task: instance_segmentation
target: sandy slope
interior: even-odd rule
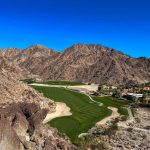
[[[80,91],[84,93],[86,92],[97,91],[98,87],[99,86],[95,84],[91,85],[84,85],[74,86],[60,85],[50,85],[46,84],[45,84],[34,83],[29,85],[32,85],[37,86],[52,87],[62,87],[66,88]]]
[[[65,116],[69,116],[73,114],[70,112],[70,108],[64,103],[56,102],[56,111],[53,113],[51,113],[47,114],[47,115],[43,122],[45,124],[55,118]]]
[[[119,112],[118,114],[118,109],[114,107],[108,107],[108,109],[112,110],[112,112],[111,116],[109,116],[100,121],[95,124],[98,125],[102,125],[106,124],[106,122],[114,118],[116,118],[120,116]]]
[[[94,84],[92,85],[86,85],[72,86],[68,86],[69,89],[77,90],[81,92],[86,93],[94,91],[96,92],[98,89],[98,85]]]

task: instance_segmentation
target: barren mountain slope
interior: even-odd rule
[[[29,75],[37,75],[41,78],[45,80],[49,79],[52,80],[64,80],[77,81],[104,84],[116,85],[121,84],[127,82],[131,80],[136,83],[142,83],[150,81],[150,59],[142,58],[133,58],[118,51],[111,48],[105,47],[100,45],[90,44],[86,45],[82,44],[77,44],[67,49],[60,53],[57,52],[51,49],[46,48],[43,46],[32,46],[20,52],[16,49],[12,49],[5,52],[5,57],[11,62],[15,62],[24,72]],[[13,50],[15,52],[9,52]]]
[[[49,49],[41,45],[34,45],[36,46],[32,46],[24,50],[14,49],[13,48],[5,50],[4,57],[8,59],[11,62],[15,62],[16,64],[17,65],[24,70],[24,74],[30,75],[33,74],[38,74],[38,73],[43,71],[42,69],[44,65],[45,67],[47,63],[47,59],[51,60],[52,59],[54,58],[57,53],[55,50],[51,49]]]
[[[58,56],[49,66],[44,68],[44,71],[40,74],[42,75],[44,79],[61,80],[65,80],[78,81],[95,83],[106,84],[110,84],[115,85],[126,82],[130,80],[141,83],[146,82],[150,80],[150,72],[149,74],[150,68],[150,60],[148,59],[136,59],[122,53],[113,49],[98,45],[87,45],[77,44],[79,45],[75,45],[72,47],[67,49]]]
[[[56,130],[42,123],[48,112],[54,112],[55,110],[56,104],[52,101],[43,97],[42,94],[37,93],[35,90],[29,87],[25,84],[19,81],[16,77],[17,76],[16,72],[8,72],[15,69],[11,69],[11,66],[7,67],[7,65],[2,65],[0,61],[0,148],[4,150],[42,150],[47,150],[51,149],[52,150],[61,149],[66,150],[64,149],[72,150],[76,149],[70,142],[65,135],[61,134]]]

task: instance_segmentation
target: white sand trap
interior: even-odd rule
[[[46,84],[32,83],[33,84],[28,84],[31,85],[36,86],[51,87],[62,87],[70,89],[77,90],[83,92],[88,92],[95,91],[95,93],[98,89],[98,85],[95,84],[91,85],[83,85],[75,86],[61,85],[52,85]]]
[[[64,103],[58,102],[56,102],[56,111],[53,113],[51,113],[47,114],[47,115],[43,122],[45,124],[52,120],[53,119],[59,117],[66,116],[70,116],[73,114],[70,112],[70,108]]]
[[[96,85],[86,85],[72,86],[68,86],[68,88],[75,90],[76,90],[83,92],[87,92],[85,93],[95,91],[95,93],[98,89],[98,85],[94,84]]]
[[[112,112],[111,116],[109,116],[100,121],[95,124],[98,125],[102,125],[106,124],[106,122],[116,118],[120,116],[120,114],[118,112],[118,108],[112,107],[108,107],[108,109],[112,110]]]

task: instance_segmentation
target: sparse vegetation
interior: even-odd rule
[[[116,119],[111,121],[109,126],[104,126],[104,125],[96,127],[95,127],[89,131],[89,133],[85,136],[81,137],[79,143],[79,147],[83,150],[90,148],[94,150],[98,149],[99,150],[107,150],[109,149],[109,145],[108,141],[111,136],[115,134],[118,129],[118,128],[117,124],[119,120]]]
[[[21,80],[22,81],[25,83],[30,84],[35,83],[35,80],[31,78],[27,79]]]

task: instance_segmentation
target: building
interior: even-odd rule
[[[117,89],[117,87],[115,86],[111,86],[111,89]]]
[[[145,86],[143,89],[143,91],[150,91],[150,86]]]
[[[125,94],[127,94],[129,91],[129,89],[125,88],[127,89],[123,89],[122,93]]]
[[[144,95],[142,94],[130,93],[126,93],[128,94],[124,94],[123,97],[128,99],[129,100],[133,100],[134,98],[139,99],[139,98],[143,98]]]
[[[138,98],[142,98],[143,96],[143,94],[130,93],[127,93],[128,96],[130,96]]]

